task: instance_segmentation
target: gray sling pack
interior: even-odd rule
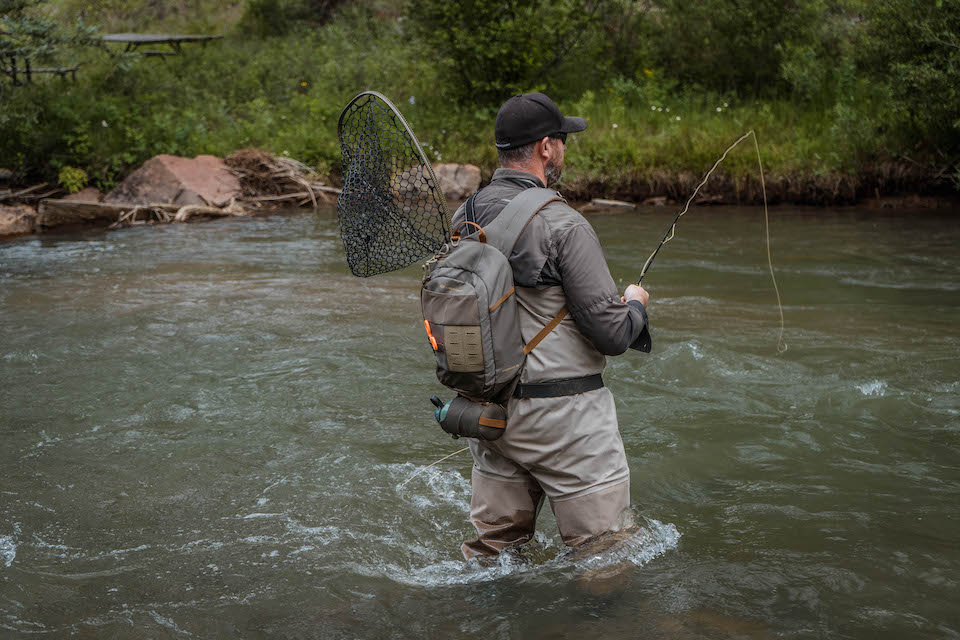
[[[566,307],[526,345],[521,335],[512,269],[508,259],[522,231],[537,213],[550,202],[563,199],[555,190],[531,187],[517,195],[490,224],[482,228],[474,222],[463,221],[454,231],[451,239],[426,266],[421,292],[421,306],[426,332],[435,355],[437,376],[441,383],[467,399],[485,405],[504,405],[518,382],[526,355],[559,324],[567,312]],[[492,428],[498,438],[506,424],[504,411],[486,411],[480,413],[479,426]],[[466,235],[460,232],[466,226]]]

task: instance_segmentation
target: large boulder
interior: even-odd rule
[[[36,212],[33,208],[26,205],[22,205],[6,206],[0,205],[0,238],[25,234],[33,233],[35,229]]]
[[[61,198],[64,200],[71,201],[94,202],[98,202],[102,200],[103,196],[99,189],[95,187],[87,187],[79,191],[68,195]]]
[[[200,155],[193,159],[163,154],[152,158],[129,176],[102,200],[107,203],[126,204],[141,204],[164,203],[183,205],[204,205],[222,207],[241,194],[241,187],[238,179],[220,158],[208,155]]]
[[[453,200],[464,200],[478,190],[481,182],[481,173],[479,167],[469,164],[444,163],[433,166],[435,173],[446,198]]]

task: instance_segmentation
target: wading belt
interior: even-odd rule
[[[591,391],[604,387],[601,373],[588,376],[569,379],[550,381],[540,383],[518,384],[513,393],[514,398],[543,398],[567,396]]]

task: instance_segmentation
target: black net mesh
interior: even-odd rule
[[[338,217],[348,265],[354,275],[366,277],[402,268],[436,252],[448,238],[449,226],[444,199],[431,169],[410,129],[394,106],[380,94],[363,93],[348,104],[341,115],[338,130],[342,156],[344,180],[342,192],[338,199]]]

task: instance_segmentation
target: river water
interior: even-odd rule
[[[485,568],[462,563],[457,545],[473,531],[468,522],[470,457],[462,452],[402,484],[426,465],[461,448],[434,425],[429,396],[440,393],[417,306],[419,267],[369,279],[353,278],[345,266],[334,211],[73,235],[43,235],[0,244],[0,636],[94,637],[539,638],[948,638],[960,636],[960,218],[957,214],[776,209],[772,213],[773,258],[784,303],[786,353],[777,354],[779,316],[768,272],[760,209],[700,208],[687,215],[647,276],[655,351],[610,358],[605,379],[615,395],[632,475],[632,499],[643,527],[613,548],[576,556],[565,554],[548,508],[541,516],[540,533],[524,554]],[[670,221],[672,211],[590,215],[621,287],[634,278]]]

